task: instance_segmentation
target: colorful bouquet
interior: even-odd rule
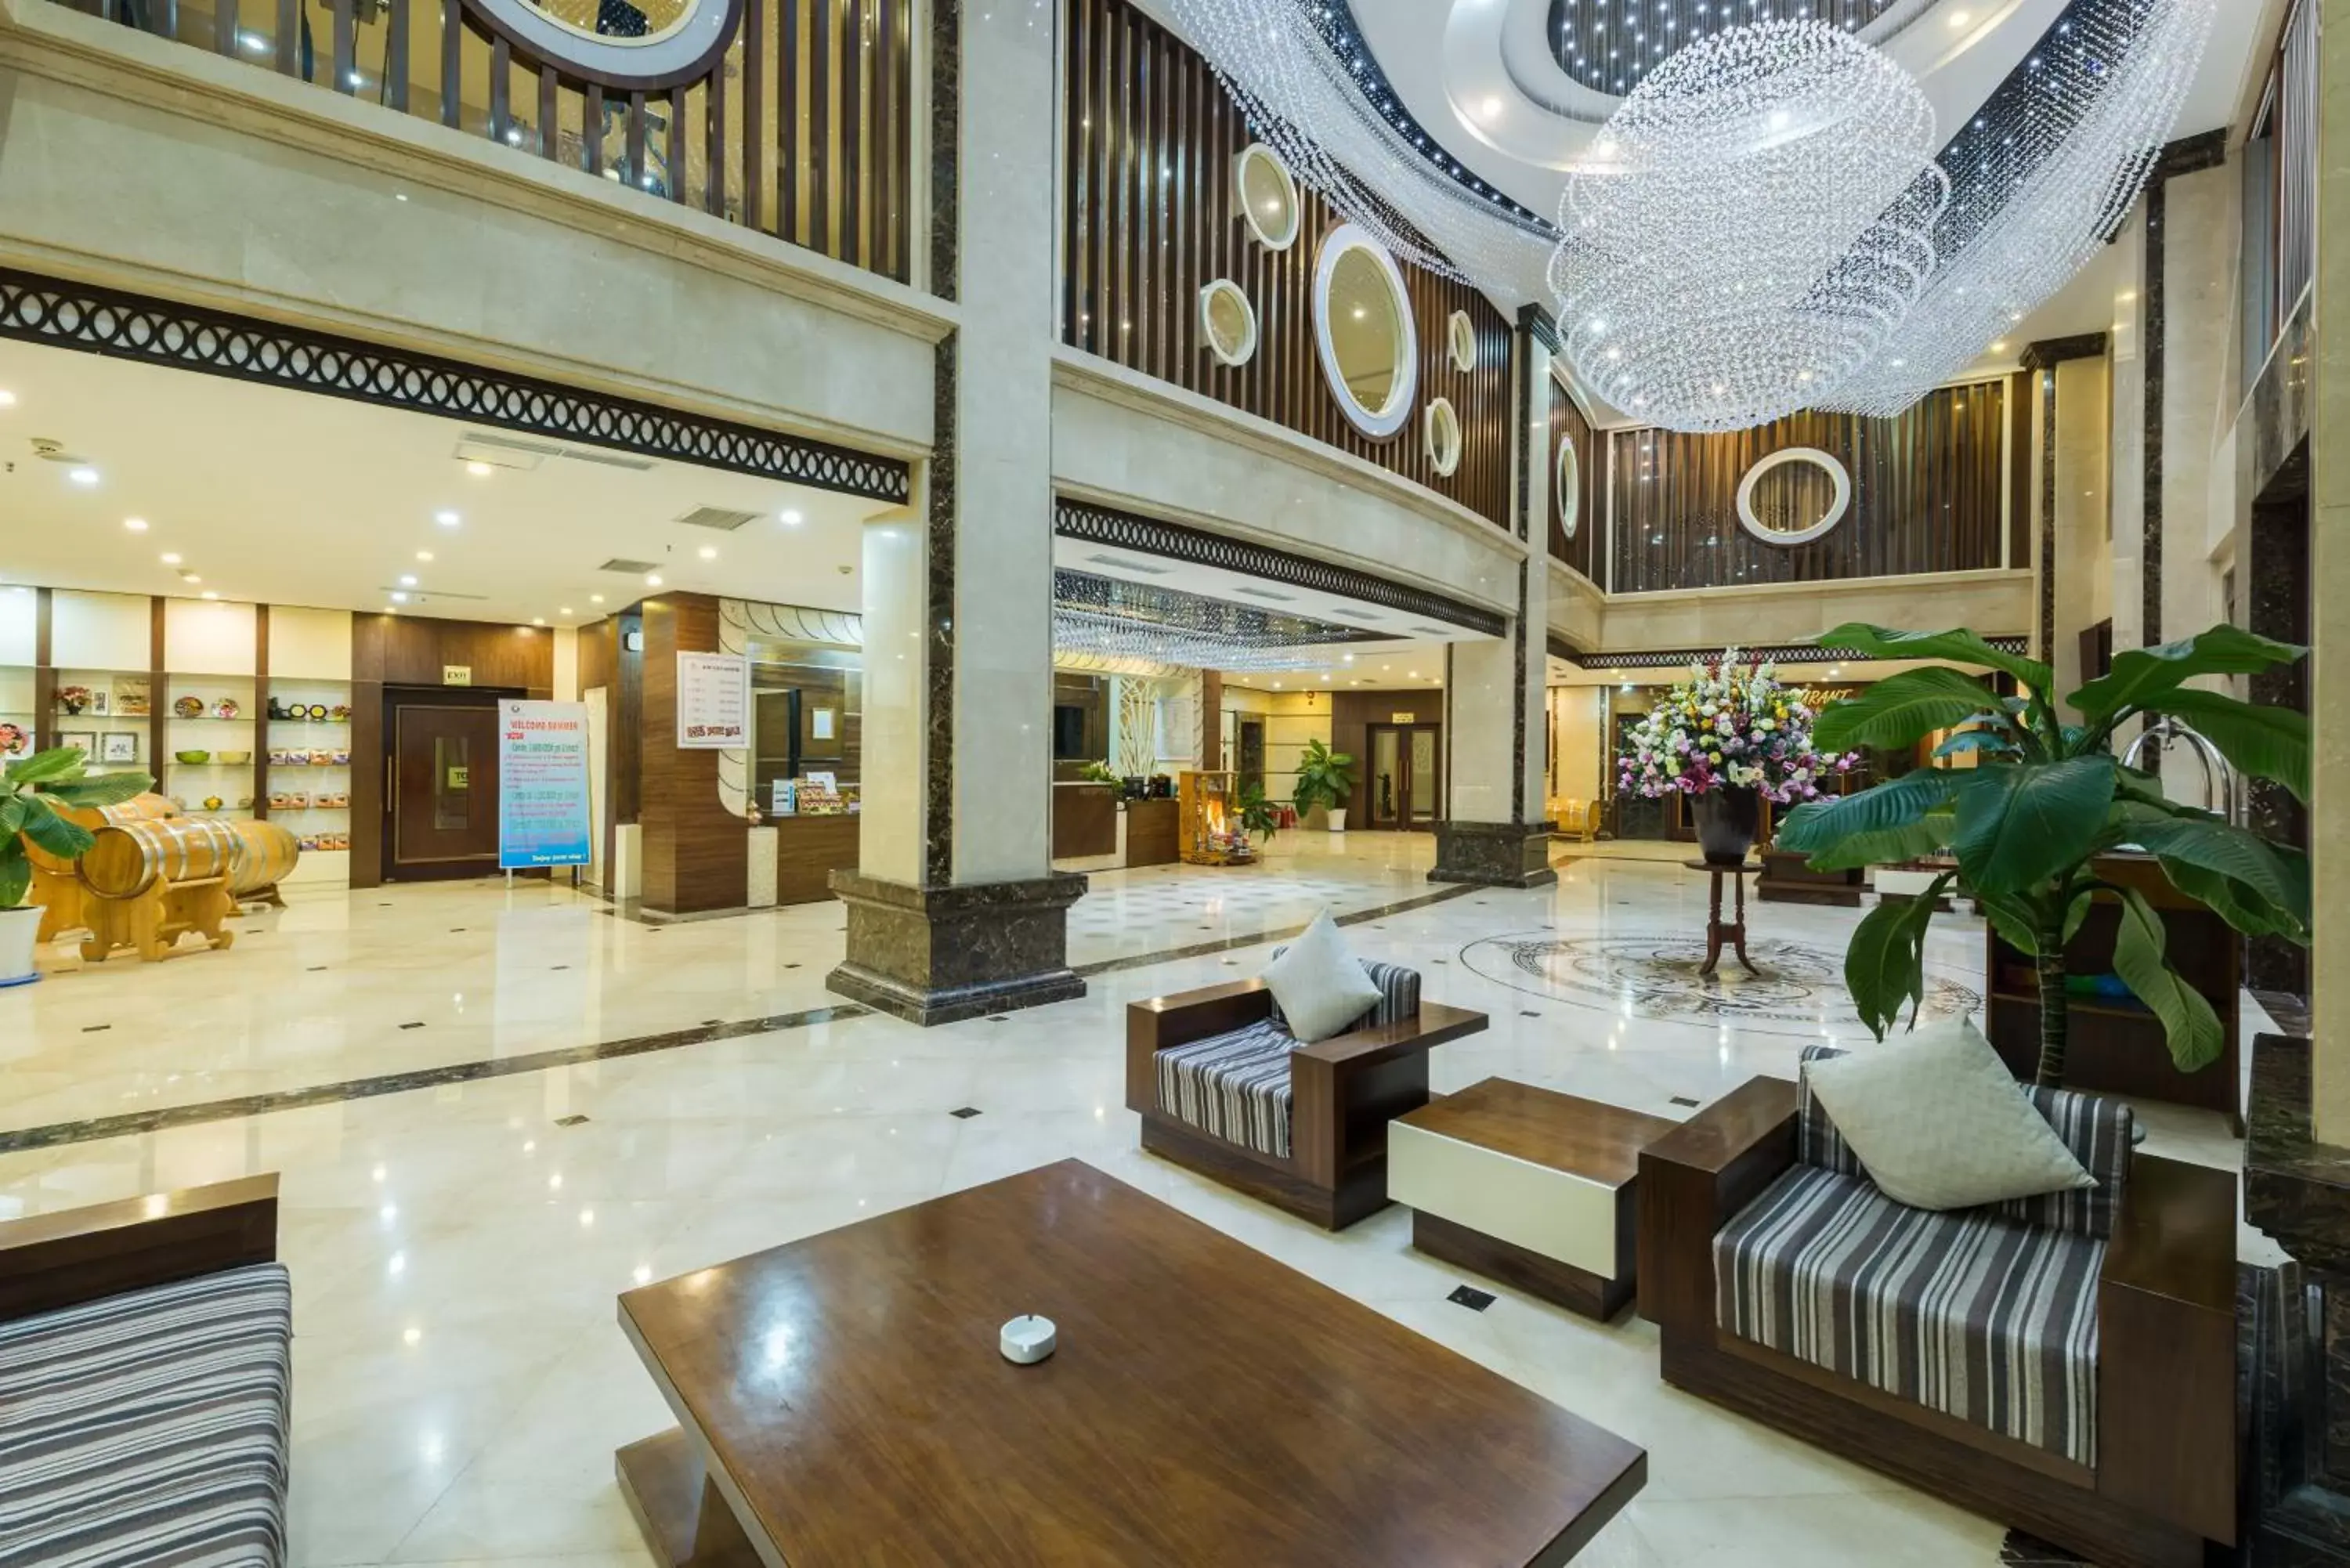
[[[1811,736],[1814,712],[1808,691],[1781,684],[1771,661],[1747,659],[1734,647],[1712,659],[1692,662],[1690,680],[1673,686],[1631,730],[1618,764],[1620,788],[1652,799],[1674,793],[1700,795],[1726,788],[1746,788],[1782,805],[1817,797],[1821,781],[1844,774],[1858,762],[1857,753],[1825,757],[1814,752]]]

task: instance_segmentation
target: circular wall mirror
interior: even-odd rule
[[[1581,501],[1579,456],[1573,440],[1562,436],[1556,460],[1555,480],[1557,510],[1565,538],[1572,540],[1577,533]]]
[[[1436,472],[1441,476],[1450,476],[1457,470],[1461,454],[1462,437],[1457,413],[1448,399],[1439,396],[1427,405],[1423,413],[1423,438],[1425,448]]]
[[[1456,310],[1449,316],[1447,325],[1447,337],[1450,358],[1454,368],[1464,374],[1474,370],[1477,358],[1477,339],[1473,322],[1466,310]]]
[[[1418,337],[1401,273],[1391,256],[1359,226],[1347,223],[1335,229],[1323,244],[1316,268],[1314,301],[1317,348],[1326,379],[1348,421],[1368,435],[1383,438],[1396,434],[1407,421],[1417,387]]]
[[[468,0],[469,5],[525,53],[567,67],[606,88],[639,90],[681,85],[705,76],[734,36],[743,0]]]
[[[1259,242],[1273,250],[1286,250],[1298,236],[1302,211],[1298,189],[1292,174],[1278,155],[1263,143],[1252,143],[1234,158],[1235,200],[1245,223]]]
[[[1251,359],[1257,343],[1258,325],[1253,306],[1243,291],[1231,280],[1219,278],[1201,287],[1199,296],[1200,318],[1204,347],[1223,365],[1238,367]]]
[[[1736,502],[1741,524],[1753,536],[1772,545],[1791,546],[1818,539],[1833,529],[1850,509],[1851,482],[1847,469],[1834,455],[1814,448],[1789,448],[1767,455],[1749,469],[1740,483]]]

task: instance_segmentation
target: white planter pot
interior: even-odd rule
[[[1346,831],[1347,808],[1334,808],[1327,809],[1326,815],[1328,830],[1333,833],[1342,833]]]
[[[0,911],[0,987],[26,983],[38,978],[35,962],[36,939],[44,911],[39,907],[29,906]]]

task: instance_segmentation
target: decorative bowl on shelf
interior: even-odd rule
[[[223,751],[216,753],[216,760],[223,764],[234,766],[245,764],[251,762],[253,754],[250,751]]]
[[[202,699],[189,695],[177,698],[172,704],[172,711],[175,716],[184,719],[195,719],[204,715],[204,704]]]
[[[330,708],[329,718],[331,722],[348,722],[352,716],[352,709],[348,705],[339,704]]]
[[[183,750],[174,753],[174,758],[178,763],[192,765],[200,765],[208,763],[211,759],[212,753],[207,750]]]
[[[255,799],[252,795],[241,795],[236,802],[237,810],[249,810],[254,806]]]
[[[237,718],[241,711],[240,705],[234,698],[224,698],[215,704],[213,711],[215,716],[221,719],[228,720]]]
[[[206,796],[203,803],[203,809],[208,812],[218,812],[224,808],[224,800],[217,795]]]
[[[307,708],[307,717],[315,722],[322,722],[328,718],[328,711],[326,704],[313,703]]]

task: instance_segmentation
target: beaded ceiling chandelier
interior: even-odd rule
[[[1565,348],[1584,381],[1617,408],[1675,431],[1744,429],[1815,403],[1874,356],[1915,305],[1936,263],[1930,231],[1948,200],[1949,181],[1935,161],[1934,112],[1916,81],[1883,55],[1839,28],[1812,20],[1728,27],[1674,53],[1642,79],[1602,130],[1586,168],[1568,181],[1550,275]]]
[[[1188,592],[1055,568],[1052,632],[1055,651],[1240,671],[1277,671],[1312,669],[1327,662],[1327,654],[1315,651],[1329,645],[1376,640],[1375,634],[1356,628],[1238,605]]]

